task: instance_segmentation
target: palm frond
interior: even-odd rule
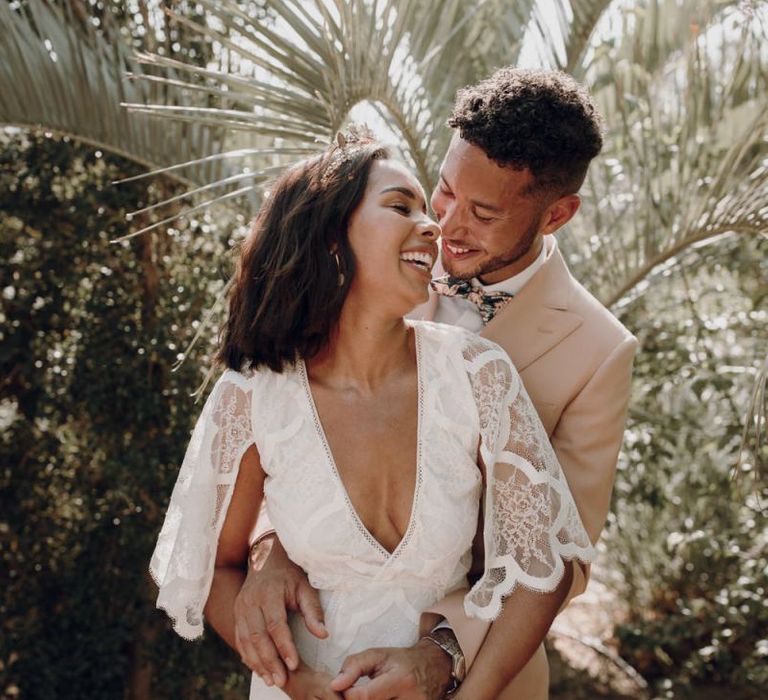
[[[369,102],[396,128],[403,152],[427,188],[432,187],[450,132],[443,126],[458,88],[517,58],[526,31],[561,35],[566,64],[575,66],[592,86],[610,127],[605,156],[593,167],[581,222],[565,242],[575,267],[605,302],[614,303],[631,294],[665,263],[690,246],[726,233],[754,232],[765,228],[765,142],[766,86],[759,22],[753,18],[736,41],[724,41],[720,57],[705,30],[739,11],[728,0],[643,0],[618,12],[608,0],[553,3],[554,15],[534,0],[511,4],[500,0],[425,2],[421,0],[272,0],[269,21],[250,16],[235,0],[198,0],[198,18],[170,13],[174,22],[213,44],[219,62],[202,67],[158,53],[132,56],[116,35],[112,42],[45,0],[29,0],[21,11],[0,3],[0,17],[9,39],[0,44],[0,121],[16,124],[36,124],[71,134],[125,155],[163,175],[186,179],[194,195],[219,193],[194,208],[231,200],[232,191],[255,193],[279,167],[328,143],[358,103]],[[609,16],[627,30],[608,39],[599,36],[600,18]],[[687,33],[691,40],[682,46],[678,37]],[[728,72],[716,65],[726,59]],[[612,232],[596,239],[594,231]],[[552,57],[561,52],[551,43]]]
[[[0,123],[25,128],[39,128],[64,134],[125,158],[149,169],[191,160],[192,164],[183,172],[173,171],[172,177],[188,184],[202,184],[228,172],[224,162],[198,160],[222,148],[223,135],[220,129],[198,124],[162,124],[143,116],[131,116],[119,105],[123,102],[188,104],[187,92],[174,85],[161,86],[127,80],[123,74],[129,66],[130,49],[118,32],[107,27],[100,33],[89,23],[74,15],[71,5],[59,6],[43,0],[27,0],[16,9],[8,2],[0,2],[0,22],[3,38],[0,42]]]
[[[565,39],[565,60],[561,68],[581,79],[580,72],[584,65],[584,56],[596,26],[603,17],[607,8],[612,4],[612,0],[590,0],[586,1],[572,0],[571,7],[573,18],[569,25]]]
[[[224,188],[246,164],[253,169],[286,162],[316,149],[342,127],[356,104],[368,102],[395,126],[405,156],[428,188],[432,186],[450,133],[443,128],[457,89],[502,65],[516,62],[526,29],[542,14],[535,0],[510,4],[501,0],[425,2],[421,0],[275,0],[269,4],[270,22],[250,15],[235,1],[200,0],[197,18],[169,11],[172,21],[215,45],[220,64],[203,67],[157,53],[132,56],[119,36],[99,32],[46,0],[30,0],[20,11],[3,4],[1,17],[13,39],[0,49],[2,95],[12,95],[15,84],[23,87],[20,101],[0,100],[0,121],[21,125],[36,124],[74,136],[131,158],[154,172],[185,179],[193,189],[209,182]],[[269,163],[261,163],[253,150],[262,146],[274,149]],[[559,16],[567,17],[567,3],[557,1]],[[62,91],[61,85],[76,85],[76,90]],[[180,161],[189,164],[185,169],[172,167]],[[27,69],[35,64],[34,77]],[[583,24],[584,11],[576,17]]]
[[[588,184],[584,189],[584,214],[563,241],[576,272],[606,304],[613,305],[629,300],[687,249],[727,234],[756,234],[768,230],[768,168],[765,161],[768,150],[768,85],[765,78],[764,29],[759,21],[744,22],[732,28],[722,25],[735,19],[732,12],[718,13],[714,9],[708,25],[719,30],[693,34],[690,41],[653,70],[646,70],[642,44],[627,53],[627,46],[603,46],[601,73],[594,63],[591,70],[597,86],[595,92],[609,125],[608,142],[603,156],[592,167]],[[632,9],[635,30],[642,34],[646,28]],[[653,12],[643,16],[655,23]],[[680,16],[686,27],[690,19]]]
[[[226,54],[226,70],[205,69],[156,55],[138,56],[139,64],[150,63],[173,71],[180,77],[164,84],[217,97],[222,104],[204,113],[193,107],[170,109],[167,103],[133,108],[139,112],[230,129],[247,130],[276,141],[276,147],[317,149],[318,142],[326,143],[348,118],[351,110],[362,101],[371,104],[385,115],[399,133],[405,157],[410,161],[426,186],[431,186],[449,134],[442,127],[458,88],[476,79],[477,70],[514,61],[535,2],[531,0],[511,6],[499,0],[482,0],[474,5],[455,0],[432,4],[417,0],[350,1],[332,0],[276,0],[269,5],[275,22],[267,23],[251,18],[237,3],[200,0],[208,21],[198,22],[171,12],[172,19],[204,37]],[[136,78],[156,82],[160,79],[145,75]]]
[[[768,394],[766,390],[768,383],[768,354],[758,372],[745,419],[739,460],[733,472],[734,478],[739,479],[744,471],[754,472],[755,483],[765,485],[768,478]],[[749,463],[745,457],[748,453],[753,463]]]

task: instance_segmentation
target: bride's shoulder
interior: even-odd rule
[[[457,326],[431,321],[417,320],[415,321],[408,321],[409,325],[413,326],[421,337],[433,343],[456,346],[457,344],[462,345],[477,336],[472,332]]]
[[[460,351],[466,359],[472,360],[482,354],[490,353],[504,358],[508,355],[498,344],[462,327],[429,321],[416,321],[410,323],[417,327],[422,338],[426,338],[434,345],[441,348],[456,350]]]
[[[276,372],[266,367],[253,368],[245,365],[240,369],[225,368],[215,384],[225,386],[232,385],[248,392],[267,388],[284,383],[288,378],[293,376],[298,369],[294,366],[287,367],[281,372]]]
[[[252,382],[256,373],[254,370],[246,368],[238,370],[230,368],[225,368],[221,374],[218,380],[219,383],[230,383],[242,386],[245,386]]]

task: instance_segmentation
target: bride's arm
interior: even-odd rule
[[[220,377],[208,398],[196,424],[173,490],[166,514],[150,564],[150,571],[158,587],[157,606],[167,612],[177,633],[185,639],[192,640],[202,637],[204,613],[208,621],[230,646],[235,647],[240,633],[234,616],[233,602],[245,577],[249,538],[263,495],[264,474],[255,443],[251,420],[256,383],[251,376],[228,370]],[[292,697],[340,697],[326,689],[328,678],[302,665],[289,679],[286,691]]]
[[[590,561],[594,553],[567,484],[542,425],[513,365],[501,348],[478,337],[466,354],[466,365],[478,413],[481,442],[479,464],[485,475],[483,529],[484,551],[484,574],[467,595],[457,591],[461,613],[472,623],[458,628],[446,605],[434,605],[428,612],[445,615],[454,627],[471,670],[455,695],[465,700],[495,699],[533,656],[569,591],[577,564],[572,560]],[[395,685],[417,687],[425,694],[430,687],[445,687],[445,666],[442,672],[426,663],[422,646],[409,649],[405,661],[397,650],[374,650],[349,657],[332,687],[345,690],[347,700],[378,700],[394,696]],[[347,689],[362,674],[375,678],[363,689]],[[457,596],[448,596],[455,606]]]
[[[234,613],[234,601],[245,579],[250,535],[255,523],[263,496],[264,475],[256,446],[252,444],[243,455],[228,510],[220,533],[211,588],[204,610],[205,617],[214,629],[234,650],[237,644],[237,631]],[[253,668],[258,673],[263,674],[263,669]]]
[[[250,536],[255,525],[263,495],[264,474],[256,447],[252,444],[242,457],[232,496],[219,537],[215,566],[210,592],[204,610],[207,621],[229,646],[237,651],[238,646],[242,647],[243,635],[248,635],[248,630],[243,621],[235,619],[234,602],[245,580],[247,568]],[[315,671],[299,660],[297,668],[288,672],[288,679],[281,679],[284,691],[292,698],[315,697],[339,698],[340,696],[327,689],[331,676]],[[268,686],[272,686],[276,680],[262,667],[252,667]]]
[[[494,700],[529,661],[545,637],[561,605],[567,596],[573,576],[573,562],[566,562],[563,578],[554,591],[546,594],[531,591],[519,585],[504,601],[502,612],[492,624],[466,678],[452,698],[456,700]]]
[[[575,559],[588,564],[594,552],[565,477],[546,433],[517,372],[501,348],[478,337],[465,352],[468,373],[480,419],[480,465],[483,470],[485,484],[483,525],[484,553],[484,574],[464,599],[464,612],[481,621],[494,621],[457,696],[463,698],[495,698],[533,656],[568,594],[574,575]]]

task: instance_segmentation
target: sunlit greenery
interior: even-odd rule
[[[768,42],[766,5],[742,0],[554,0],[550,2],[383,0],[130,0],[0,0],[0,124],[14,125],[0,140],[0,484],[0,533],[5,589],[0,599],[0,689],[6,697],[244,697],[247,682],[233,656],[211,637],[198,646],[179,642],[153,607],[147,561],[198,404],[190,397],[209,369],[232,244],[260,202],[260,188],[281,165],[316,149],[365,104],[375,127],[383,122],[426,186],[431,187],[450,133],[443,125],[457,88],[512,62],[564,67],[589,85],[607,119],[607,143],[585,186],[582,213],[559,239],[575,275],[620,317],[641,341],[626,441],[616,485],[613,510],[596,573],[628,604],[628,619],[616,620],[615,647],[648,681],[655,697],[684,697],[716,682],[755,698],[768,682],[768,574],[765,482],[753,467],[768,460],[765,444],[750,439],[764,429],[765,396],[756,390],[768,350]],[[189,161],[189,165],[114,187],[112,181]],[[118,244],[108,242],[156,225],[154,229]],[[216,206],[200,203],[225,195]]]
[[[236,667],[213,641],[189,649],[172,635],[158,634],[164,622],[152,613],[153,590],[145,567],[198,405],[190,398],[210,361],[210,331],[197,346],[189,362],[171,371],[229,272],[226,232],[212,225],[210,217],[182,223],[162,236],[150,236],[117,246],[108,242],[126,230],[125,212],[170,191],[164,185],[113,187],[111,181],[136,167],[94,150],[40,135],[3,137],[0,152],[0,248],[2,413],[0,525],[4,587],[1,606],[0,677],[5,695],[12,698],[14,686],[29,698],[121,697],[127,684],[140,689],[143,664],[153,658],[162,659],[163,672],[152,680],[157,692],[170,696],[224,697],[218,689],[208,694],[183,690],[210,683],[215,690]],[[189,664],[205,671],[189,674]]]

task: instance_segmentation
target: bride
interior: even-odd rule
[[[206,402],[184,459],[150,567],[159,588],[158,606],[167,611],[178,634],[191,640],[203,634],[203,616],[231,646],[235,646],[234,600],[245,578],[249,539],[262,501],[289,556],[307,572],[326,612],[327,638],[317,639],[297,620],[291,626],[302,660],[281,690],[253,673],[250,698],[341,698],[330,686],[349,656],[372,647],[413,645],[419,638],[421,613],[449,593],[466,586],[479,509],[483,505],[485,572],[464,599],[467,614],[494,622],[464,681],[450,695],[465,700],[492,699],[523,666],[544,637],[563,598],[571,558],[588,561],[593,553],[565,480],[534,409],[508,356],[496,344],[452,326],[404,321],[404,315],[426,299],[440,228],[427,216],[424,192],[411,173],[378,144],[360,138],[347,140],[289,169],[277,180],[242,249],[218,359],[227,367]],[[519,601],[525,602],[525,619],[508,620],[519,613]]]

